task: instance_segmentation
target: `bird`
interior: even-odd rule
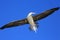
[[[52,8],[41,13],[37,14],[33,16],[32,15],[30,16],[33,20],[34,24],[36,23],[34,22],[38,22],[36,21],[41,20],[47,17],[52,14],[54,14],[52,13],[60,9],[60,7],[54,7],[56,8]],[[27,24],[30,24],[31,26],[31,24],[28,19],[28,17],[25,18],[20,20],[15,20],[17,21],[10,22],[6,24],[1,27],[0,28],[2,30],[8,28],[10,28],[20,26]],[[33,29],[31,28],[30,26],[31,30]]]

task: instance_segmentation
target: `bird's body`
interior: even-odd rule
[[[33,19],[32,14],[36,14],[34,12],[30,12],[27,17],[27,19],[30,25],[30,29],[36,32],[37,31],[37,27]]]

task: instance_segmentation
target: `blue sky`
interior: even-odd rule
[[[19,26],[15,27],[2,30],[0,30],[0,40],[60,40],[60,10],[57,11],[53,13],[55,14],[53,14],[42,20],[40,20],[38,21],[39,25],[39,27],[37,33],[30,31],[29,28],[30,27],[29,24],[23,25],[24,26]],[[41,13],[49,9],[56,7],[60,7],[60,0],[0,0],[0,27],[1,27],[6,24],[12,21],[20,20],[21,19],[26,18],[29,12],[35,12],[37,14]]]

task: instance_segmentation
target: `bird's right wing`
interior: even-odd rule
[[[52,12],[58,11],[56,10],[60,9],[60,7],[55,7],[57,8],[53,8],[49,10],[47,10],[37,15],[33,16],[34,21],[37,21],[42,19],[52,14],[54,13]]]

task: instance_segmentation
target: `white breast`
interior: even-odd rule
[[[27,17],[27,19],[33,30],[36,32],[37,28],[36,29],[36,25],[33,19],[32,14],[36,14],[34,12],[30,12]]]

